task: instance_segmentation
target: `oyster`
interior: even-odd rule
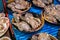
[[[58,39],[46,33],[42,33],[34,35],[33,34],[32,38],[30,38],[30,40],[58,40]],[[53,38],[54,39],[52,39],[52,38]],[[28,39],[28,40],[29,40],[29,39]]]
[[[45,19],[52,23],[55,23],[56,22],[56,25],[58,23],[57,20],[60,21],[60,15],[59,17],[60,13],[59,9],[60,11],[59,6],[59,5],[54,6],[56,5],[49,5],[51,6],[46,6],[44,13],[45,13]],[[53,21],[54,19],[55,21]],[[52,21],[52,19],[53,19],[53,20]]]
[[[8,4],[7,7],[11,9],[11,10],[16,12],[21,13],[26,10],[30,8],[29,7],[32,5],[30,3],[24,0],[14,0],[14,1]]]
[[[9,27],[9,19],[7,17],[6,18],[4,13],[0,13],[0,37],[5,34]]]
[[[49,4],[53,2],[53,0],[33,0],[33,4],[34,4],[39,7],[45,7],[47,3],[48,4]]]
[[[25,18],[26,21],[32,26],[33,29],[36,29],[41,24],[41,20],[39,18],[34,18],[31,13],[26,13]],[[30,15],[29,17],[28,15]],[[39,21],[37,22],[37,21]],[[38,23],[39,22],[39,23]]]
[[[12,40],[8,37],[3,37],[1,38],[0,39],[1,40]]]
[[[31,28],[35,29],[41,24],[41,20],[38,18],[34,18],[34,16],[30,13],[26,13],[24,17],[20,16],[21,19],[25,21],[31,25]]]
[[[19,30],[23,31],[27,31],[27,32],[31,30],[30,26],[26,23],[26,22],[22,21],[19,23],[15,23],[13,24],[17,26]]]
[[[41,22],[40,18],[34,17],[35,16],[30,13],[26,12],[21,15],[19,14],[14,14],[13,13],[14,17],[12,21],[12,24],[16,26],[19,30],[29,32],[34,31],[40,26],[42,22]]]

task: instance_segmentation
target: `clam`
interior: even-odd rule
[[[43,18],[35,17],[32,13],[26,12],[22,14],[23,15],[17,14],[16,15],[20,15],[19,18],[20,19],[16,19],[20,21],[18,22],[17,23],[14,17],[12,20],[12,24],[16,26],[20,31],[31,32],[37,31],[37,30],[41,29],[44,23],[44,21],[43,14],[41,17]],[[17,18],[18,16],[15,17]]]
[[[30,38],[27,40],[31,39],[29,40],[59,40],[57,38],[49,34],[45,33],[39,33],[41,34],[36,34],[34,35]]]
[[[14,0],[14,1],[9,3],[7,6],[9,8],[14,12],[22,13],[23,12],[27,11],[31,6],[32,5],[28,2],[24,0]]]

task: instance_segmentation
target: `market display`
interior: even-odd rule
[[[4,5],[8,6],[6,8],[3,9],[6,9],[6,12],[3,10],[3,12],[0,13],[0,40],[12,40],[12,38],[10,37],[11,36],[11,34],[14,34],[12,31],[7,32],[10,29],[11,30],[12,27],[20,32],[22,32],[25,33],[26,36],[27,34],[34,33],[32,36],[30,35],[30,37],[27,38],[27,40],[59,40],[59,39],[57,39],[55,36],[52,36],[51,34],[54,34],[51,32],[51,34],[49,33],[50,30],[53,30],[53,32],[55,32],[52,27],[49,31],[48,27],[50,28],[50,25],[48,26],[45,25],[44,23],[47,22],[48,25],[48,21],[50,24],[53,25],[53,26],[57,24],[59,24],[60,25],[60,4],[57,4],[56,5],[54,4],[54,0],[30,0],[30,1],[27,1],[27,0],[9,0],[7,1],[8,2],[7,4],[4,3]],[[41,14],[37,14],[33,12],[30,12],[30,11],[33,11],[37,9],[37,11],[40,11],[41,12]],[[9,18],[11,16],[11,14],[9,14],[9,11],[11,11],[12,12],[12,15],[13,17],[11,19]],[[48,32],[47,33],[43,33],[43,32],[45,32],[46,30],[48,30]],[[38,9],[40,9],[40,8],[42,9],[42,12],[39,10]],[[44,29],[43,32],[41,31],[40,30]],[[42,32],[42,33],[40,33],[38,34],[39,31]],[[30,8],[34,10],[31,10],[29,11]],[[8,16],[6,17],[6,13],[7,13]],[[22,40],[24,40],[23,37],[21,37],[22,38]],[[58,29],[55,28],[57,31]],[[45,26],[46,28],[43,28]],[[9,35],[9,36],[6,36],[6,35]],[[17,38],[19,35],[17,35]],[[18,39],[18,40],[21,40],[21,39]],[[60,2],[60,0],[58,0]],[[34,9],[36,7],[36,9]],[[10,22],[12,23],[10,24]],[[35,33],[36,31],[37,33]],[[18,34],[18,32],[17,33]],[[24,34],[23,35],[24,36]],[[31,2],[30,1],[31,1]],[[8,11],[8,12],[7,11]],[[36,12],[36,11],[35,11]],[[3,12],[4,12],[4,13]],[[38,13],[38,12],[37,12]],[[9,15],[10,15],[10,16]],[[57,25],[58,26],[58,25]],[[38,31],[39,30],[39,31]],[[11,32],[11,33],[10,32]],[[9,33],[10,33],[10,34]],[[16,34],[15,35],[16,35]]]

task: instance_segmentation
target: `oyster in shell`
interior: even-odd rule
[[[23,21],[19,23],[15,23],[13,24],[17,26],[19,30],[23,31],[27,31],[27,32],[31,30],[30,26],[25,22]]]
[[[3,37],[1,38],[0,39],[1,40],[12,40],[8,37]]]
[[[49,4],[53,2],[53,0],[35,0],[31,1],[34,2],[32,3],[39,7],[45,7],[47,3],[48,4]]]
[[[31,40],[58,40],[58,39],[46,33],[41,33],[39,34],[33,35],[30,39]],[[29,39],[28,39],[28,40],[29,40]]]
[[[58,24],[58,22],[59,20],[60,22],[60,15],[59,17],[60,13],[59,9],[60,11],[59,7],[60,7],[59,5],[54,6],[56,5],[49,5],[51,6],[46,6],[44,13],[45,13],[45,20],[47,20],[47,21],[52,23],[55,24],[53,23]],[[57,20],[58,20],[58,21],[57,21]]]
[[[8,4],[7,7],[11,9],[12,11],[16,12],[21,13],[28,10],[30,8],[31,4],[28,2],[24,0],[14,0],[14,1]]]
[[[42,27],[41,25],[42,25],[42,22],[41,22],[40,18],[37,17],[34,17],[34,15],[32,13],[28,13],[28,12],[23,13],[21,16],[20,14],[16,14],[14,15],[15,17],[13,18],[12,23],[14,25],[21,31],[26,31],[26,32],[36,31],[36,29],[38,29],[41,26]],[[18,20],[18,22],[15,21]],[[19,19],[17,19],[18,17]],[[20,16],[19,15],[20,15]],[[16,19],[16,20],[15,20]]]
[[[5,34],[9,27],[9,19],[7,17],[6,18],[4,13],[0,13],[0,37]]]

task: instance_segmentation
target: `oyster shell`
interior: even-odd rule
[[[7,17],[6,18],[4,13],[0,13],[0,37],[5,34],[9,27],[9,19]]]
[[[56,24],[58,24],[57,20],[60,21],[60,15],[59,17],[60,13],[59,9],[60,11],[59,6],[59,5],[54,6],[56,5],[49,5],[51,6],[46,6],[45,9],[44,14],[45,12],[45,21],[46,19],[49,23],[50,22],[54,24],[56,21]],[[53,21],[54,19],[55,21]],[[53,19],[53,20],[52,21],[52,19]]]
[[[11,9],[12,11],[16,12],[21,13],[28,10],[30,8],[31,4],[28,2],[24,0],[14,0],[14,1],[8,4],[7,7]]]
[[[27,31],[27,32],[31,30],[30,26],[25,22],[23,21],[19,23],[12,23],[17,26],[19,30],[23,31]]]
[[[34,35],[33,34],[32,38],[30,38],[30,40],[58,40],[58,39],[46,33],[42,33]],[[28,39],[28,40],[29,40],[29,39]]]
[[[41,22],[40,18],[34,17],[34,15],[32,15],[31,13],[28,13],[28,12],[23,13],[21,16],[20,14],[16,14],[14,15],[15,17],[13,18],[12,23],[14,25],[21,31],[31,32],[31,31],[34,31],[39,28],[38,27],[40,27],[42,25],[42,22]],[[17,19],[15,20],[15,19]],[[16,20],[18,20],[16,21]],[[17,21],[19,21],[17,22]],[[16,22],[15,21],[16,21]],[[26,26],[26,27],[25,26]],[[19,28],[20,27],[20,28]],[[24,28],[25,27],[25,28]]]
[[[0,39],[1,40],[12,40],[8,37],[3,37],[1,38]]]
[[[35,0],[31,1],[34,2],[32,3],[39,7],[45,7],[47,3],[48,4],[49,4],[53,2],[53,0]]]

